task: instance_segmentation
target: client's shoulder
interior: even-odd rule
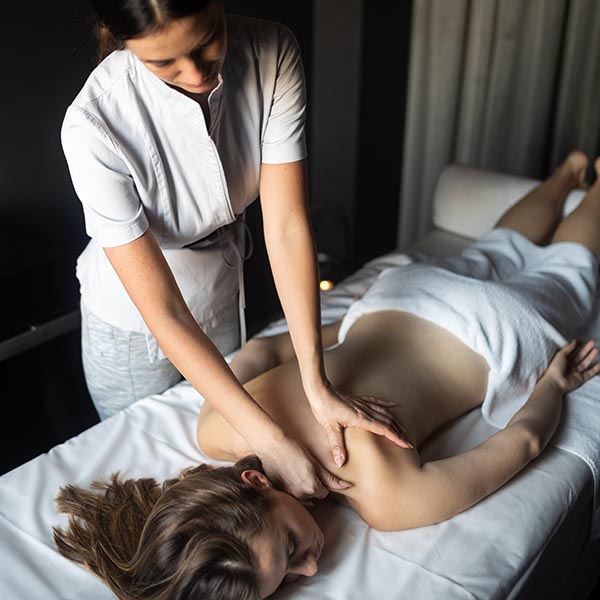
[[[379,530],[395,531],[413,528],[427,524],[427,519],[420,509],[422,502],[422,482],[421,461],[417,450],[401,448],[383,437],[358,429],[346,429],[345,434],[348,451],[348,463],[335,473],[354,485],[343,493],[343,498],[335,498],[341,502],[350,506],[370,526]]]

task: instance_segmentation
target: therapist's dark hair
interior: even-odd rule
[[[95,32],[98,44],[97,58],[99,63],[113,51],[123,49],[126,40],[143,36],[158,30],[168,22],[180,18],[189,16],[202,10],[209,4],[216,0],[91,0],[96,15]]]
[[[268,528],[272,503],[266,492],[243,482],[240,475],[247,469],[263,470],[258,457],[249,456],[230,467],[215,468],[203,465],[182,471],[177,478],[165,481],[162,486],[152,479],[121,480],[114,474],[109,481],[94,482],[89,490],[70,485],[62,488],[57,498],[59,511],[70,515],[67,530],[54,528],[54,539],[60,554],[85,567],[106,583],[120,600],[188,600],[192,598],[209,598],[213,600],[260,600],[256,557],[250,546],[251,540]]]

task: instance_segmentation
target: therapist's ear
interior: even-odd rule
[[[256,470],[251,469],[247,469],[242,472],[240,476],[241,480],[252,487],[258,489],[271,489],[273,486],[269,479],[262,473]]]

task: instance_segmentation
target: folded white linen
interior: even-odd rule
[[[465,249],[461,255],[406,266],[385,269],[365,295],[351,306],[341,325],[338,340],[342,342],[352,325],[362,314],[383,310],[399,310],[411,313],[444,327],[487,360],[490,368],[487,391],[482,407],[483,418],[496,427],[503,427],[526,401],[541,374],[556,351],[584,327],[591,328],[590,315],[596,318],[596,328],[587,332],[600,337],[600,320],[593,310],[598,264],[593,254],[580,244],[562,243],[540,248],[516,232],[508,229],[494,229]],[[581,457],[590,467],[594,476],[596,505],[600,480],[600,377],[576,391],[566,400],[562,425],[551,443]],[[596,510],[591,538],[600,535],[600,516]]]

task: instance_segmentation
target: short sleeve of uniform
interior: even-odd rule
[[[292,32],[283,26],[279,24],[276,37],[277,51],[276,77],[271,109],[269,114],[262,145],[262,162],[275,164],[298,161],[306,157],[305,126],[306,96],[304,73],[299,46]]]
[[[67,109],[61,132],[61,140],[74,188],[83,206],[87,234],[103,247],[112,247],[128,243],[140,237],[148,228],[149,224],[130,172],[114,144],[99,122],[91,114],[78,107],[72,106]]]

